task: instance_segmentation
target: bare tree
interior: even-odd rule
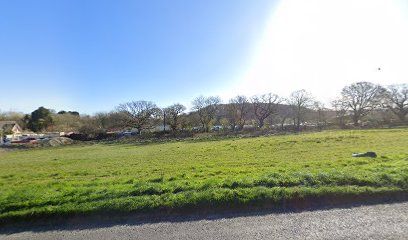
[[[21,127],[24,129],[25,129],[27,128],[28,118],[25,122],[24,119],[25,115],[24,113],[11,111],[3,112],[0,111],[0,121],[16,121],[19,125]]]
[[[305,120],[305,115],[308,109],[312,107],[313,101],[313,97],[310,93],[303,89],[291,93],[291,94],[288,100],[287,99],[288,103],[291,107],[293,115],[294,124],[297,131],[300,131],[300,126]]]
[[[168,119],[168,122],[170,126],[173,131],[176,131],[180,124],[179,118],[180,120],[180,116],[186,109],[186,107],[184,105],[180,104],[176,103],[178,104],[174,104],[164,109],[164,112],[166,116],[166,119]]]
[[[374,109],[380,106],[381,101],[381,97],[384,93],[384,89],[380,85],[376,85],[372,83],[368,82],[358,82],[345,87],[344,87],[341,93],[341,100],[348,110],[351,110],[352,118],[354,126],[358,126],[360,120]]]
[[[239,95],[229,100],[229,104],[227,106],[227,118],[230,126],[233,131],[237,128],[241,130],[245,124],[246,117],[249,111],[248,100],[245,96]]]
[[[106,113],[102,112],[100,113],[96,113],[94,117],[96,121],[95,121],[99,128],[104,129],[108,130],[106,131],[118,130],[122,128],[127,126],[128,120],[128,115],[123,112],[114,111]]]
[[[315,118],[318,130],[321,131],[324,126],[327,125],[327,121],[326,114],[327,109],[322,102],[316,101],[315,100],[312,107],[316,114],[316,118]]]
[[[52,130],[54,131],[69,132],[77,132],[81,125],[81,120],[80,116],[67,113],[63,114],[52,114],[53,124]]]
[[[101,127],[98,123],[96,118],[92,116],[86,115],[82,115],[80,119],[80,126],[77,131],[81,134],[86,135],[86,138],[98,138],[98,136],[102,136],[101,135],[106,133],[106,130],[102,128]]]
[[[337,122],[340,127],[341,128],[345,128],[346,124],[346,120],[347,110],[347,106],[343,101],[339,100],[336,100],[332,102],[332,105],[336,113],[336,118]]]
[[[400,84],[398,85],[392,85],[387,87],[385,95],[384,94],[385,98],[384,104],[386,108],[387,108],[395,114],[399,119],[402,122],[406,121],[406,117],[408,113],[408,84]]]
[[[128,103],[120,104],[116,109],[127,116],[126,122],[126,126],[136,128],[139,134],[143,130],[150,127],[150,122],[157,112],[157,106],[153,102],[149,101],[133,101]]]
[[[190,115],[186,113],[183,113],[179,115],[178,119],[179,125],[181,130],[187,130],[187,129],[192,127],[195,124],[192,124],[192,120],[193,121],[191,116]]]
[[[266,93],[268,94],[259,95],[261,96],[256,95],[251,98],[251,101],[254,112],[254,114],[257,120],[259,129],[260,127],[261,129],[264,125],[265,120],[272,114],[275,114],[277,111],[277,105],[281,102],[281,98],[278,95],[270,93]]]
[[[285,128],[285,122],[291,117],[292,113],[293,112],[291,108],[286,105],[281,104],[281,105],[278,106],[278,108],[276,116],[276,120],[279,121],[280,125],[280,129],[283,131]]]
[[[219,97],[209,96],[211,97],[208,97],[200,96],[193,100],[192,105],[193,105],[192,109],[196,111],[197,111],[198,117],[204,131],[208,132],[209,130],[210,124],[214,119],[216,116],[217,110],[219,105],[221,101]]]

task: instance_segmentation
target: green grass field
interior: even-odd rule
[[[255,204],[261,201],[279,205],[283,200],[317,196],[332,195],[336,196],[408,191],[408,129],[392,129],[394,130],[332,131],[295,135],[249,138],[241,138],[211,141],[183,141],[142,145],[130,144],[111,144],[77,145],[62,147],[0,152],[0,221],[49,216],[92,213],[104,211],[112,212],[137,212],[222,206],[238,204]],[[351,158],[352,152],[363,152],[369,150],[377,152],[378,158]]]

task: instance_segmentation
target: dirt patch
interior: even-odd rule
[[[46,145],[54,147],[57,146],[69,145],[73,143],[74,141],[72,139],[64,137],[55,137],[57,138],[53,138],[49,140],[50,141],[43,143]]]

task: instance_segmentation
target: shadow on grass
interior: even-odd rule
[[[95,141],[89,141],[90,144],[101,144],[110,146],[121,145],[132,145],[136,146],[153,145],[158,145],[168,143],[174,143],[178,142],[189,143],[214,142],[234,139],[234,140],[250,138],[266,137],[288,135],[298,135],[298,132],[293,133],[293,132],[254,132],[228,132],[226,133],[210,133],[207,135],[197,135],[182,137],[175,136],[159,137],[150,137],[152,138],[144,137],[124,137],[116,139]],[[314,132],[303,132],[303,134],[312,133]]]
[[[94,142],[95,143],[106,145],[108,146],[125,145],[143,146],[150,145],[158,145],[170,143],[175,143],[179,142],[188,143],[212,142],[221,141],[231,139],[237,139],[241,138],[236,136],[232,137],[222,137],[212,136],[214,137],[196,138],[192,137],[184,138],[174,138],[152,139],[132,139],[132,138],[121,140],[108,141],[104,141]],[[250,137],[245,137],[248,138]]]
[[[164,210],[147,213],[118,213],[106,212],[92,213],[88,215],[61,216],[59,217],[45,217],[23,221],[13,221],[0,225],[0,234],[8,235],[15,233],[26,232],[66,231],[92,229],[104,228],[121,225],[126,225],[135,226],[163,222],[177,223],[184,222],[206,220],[212,220],[241,217],[256,216],[262,216],[270,214],[283,214],[307,211],[329,210],[339,208],[352,208],[366,205],[387,204],[403,202],[408,202],[408,192],[402,191],[400,192],[352,195],[340,196],[329,196],[311,197],[281,202],[279,205],[266,202],[260,202],[253,204],[228,206],[204,207]]]

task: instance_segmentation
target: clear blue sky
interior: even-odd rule
[[[84,113],[92,113],[111,110],[118,104],[125,101],[142,99],[155,101],[160,107],[176,102],[188,104],[195,97],[201,94],[208,95],[235,84],[236,74],[246,65],[255,41],[260,37],[267,21],[277,2],[269,0],[204,0],[200,1],[184,0],[109,0],[35,0],[0,0],[0,85],[1,89],[0,110],[5,111],[12,110],[31,112],[40,105],[57,110],[75,110]]]

